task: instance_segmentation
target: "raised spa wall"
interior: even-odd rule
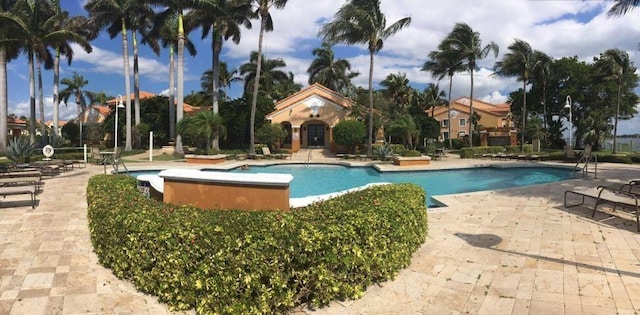
[[[289,185],[293,177],[289,174],[244,174],[221,172],[203,172],[196,170],[185,170],[169,169],[159,174],[164,180],[163,202],[181,205],[191,205],[203,209],[277,210],[289,210]]]

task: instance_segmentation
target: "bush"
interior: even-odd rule
[[[597,155],[598,159],[598,162],[608,162],[615,163],[630,164],[634,163],[631,157],[626,155],[620,154],[599,154]]]
[[[333,138],[336,144],[341,146],[345,146],[349,148],[349,152],[355,152],[355,147],[365,142],[364,140],[367,135],[364,123],[356,120],[346,120],[340,122],[333,127]]]
[[[267,144],[271,150],[275,150],[279,149],[280,144],[287,135],[286,131],[282,127],[280,124],[264,124],[257,130],[255,135],[257,142]]]
[[[18,164],[25,163],[29,163],[31,159],[33,152],[34,145],[30,143],[29,137],[23,137],[11,138],[7,146],[6,153],[6,157],[14,163]]]
[[[401,155],[404,157],[417,157],[421,156],[421,152],[416,150],[407,150]]]
[[[460,157],[463,158],[472,158],[477,155],[480,154],[494,154],[498,153],[505,152],[505,148],[501,146],[478,146],[480,147],[466,148],[462,148],[460,151]]]
[[[123,175],[97,175],[90,179],[87,190],[88,214],[92,244],[101,264],[112,269],[116,276],[132,281],[139,290],[156,295],[174,309],[195,308],[197,313],[223,313],[246,314],[285,313],[298,305],[323,306],[336,299],[360,298],[371,284],[385,281],[396,276],[399,270],[409,265],[413,254],[425,240],[427,229],[427,216],[424,190],[414,184],[400,184],[377,186],[289,212],[270,211],[202,210],[187,206],[170,205],[147,199],[136,190],[136,179]]]

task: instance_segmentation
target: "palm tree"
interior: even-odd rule
[[[465,68],[461,59],[450,51],[446,50],[444,45],[442,42],[439,46],[439,50],[430,52],[429,55],[430,60],[425,62],[421,70],[424,71],[430,72],[432,76],[438,80],[442,80],[445,76],[449,76],[449,88],[447,105],[448,117],[448,134],[449,148],[452,148],[451,125],[451,97],[453,77],[455,73],[465,71]]]
[[[212,110],[214,114],[219,113],[220,71],[220,56],[223,44],[223,40],[231,40],[236,44],[240,43],[241,33],[240,28],[242,25],[249,29],[252,27],[250,20],[252,14],[250,2],[245,1],[232,0],[230,1],[216,1],[206,2],[207,5],[198,10],[192,10],[186,16],[189,25],[199,25],[202,29],[202,39],[206,38],[211,31],[212,37],[212,89]],[[219,150],[219,139],[216,137],[213,142],[213,148]]]
[[[27,1],[23,0],[17,2],[15,8],[16,15],[8,14],[0,15],[0,21],[11,24],[15,32],[15,37],[9,40],[26,52],[28,58],[30,85],[30,139],[31,143],[35,143],[36,118],[36,95],[35,76],[34,72],[35,62],[44,63],[45,68],[51,68],[53,64],[53,57],[48,47],[57,43],[61,42],[62,34],[54,30],[56,23],[54,11],[51,3],[43,1]],[[43,116],[43,102],[41,99],[41,112]]]
[[[466,69],[470,74],[471,87],[470,92],[470,111],[469,120],[472,121],[474,116],[473,103],[474,79],[474,71],[478,68],[477,61],[486,58],[490,52],[494,52],[496,58],[498,54],[498,46],[493,41],[483,47],[479,32],[474,32],[468,24],[464,23],[456,23],[453,30],[443,41],[443,50],[449,51],[463,61]],[[473,147],[473,124],[470,122],[469,127],[470,147]]]
[[[628,12],[635,8],[635,7],[640,6],[640,0],[614,0],[614,4],[607,13],[607,17],[618,17],[624,15]]]
[[[202,111],[188,120],[183,121],[184,123],[178,124],[178,131],[183,134],[187,133],[202,136],[206,139],[206,149],[212,148],[213,140],[217,137],[226,136],[226,129],[224,125],[224,120],[221,116],[210,111]]]
[[[191,0],[151,0],[148,2],[162,6],[165,10],[159,14],[159,19],[160,23],[171,16],[177,16],[177,76],[176,101],[177,105],[176,114],[176,120],[178,124],[183,117],[184,113],[184,51],[187,34],[184,25],[184,11],[187,9],[197,9],[197,4],[202,4],[203,1]],[[176,145],[174,153],[181,155],[184,153],[181,146]],[[180,137],[178,133],[177,140],[177,144],[180,143]]]
[[[409,80],[406,75],[406,73],[400,73],[396,74],[390,74],[379,84],[387,89],[383,91],[392,101],[393,105],[390,111],[391,115],[390,119],[395,119],[407,113],[407,108],[411,101],[413,90],[409,85]]]
[[[138,62],[139,51],[137,37],[137,33],[140,32],[143,37],[147,36],[150,29],[150,24],[154,18],[155,12],[143,1],[137,0],[139,1],[131,1],[131,6],[130,11],[135,11],[136,15],[132,16],[131,19],[130,28],[132,36],[133,60],[134,97],[134,112],[135,124],[136,126],[141,123],[140,110],[140,90],[139,67],[139,60]],[[156,47],[152,47],[152,49],[159,49]],[[111,37],[117,36],[117,33]],[[156,55],[160,52],[156,51]]]
[[[8,130],[7,126],[8,108],[7,74],[7,63],[11,60],[17,58],[19,54],[18,46],[14,43],[4,41],[17,33],[11,30],[13,24],[3,20],[0,20],[0,130]],[[0,3],[0,14],[12,14],[12,10],[17,2],[16,0],[2,0]],[[0,152],[6,152],[7,138],[7,132],[0,132]]]
[[[529,83],[530,77],[535,65],[534,52],[531,47],[525,40],[516,39],[508,48],[509,52],[504,55],[501,61],[496,62],[494,68],[496,74],[502,76],[517,76],[517,81],[522,81],[523,97],[522,116],[521,139],[521,150],[524,150],[525,139],[526,121],[527,114],[526,109],[527,101],[526,92],[526,87]]]
[[[173,15],[163,16],[157,16],[153,28],[150,33],[146,34],[143,38],[142,42],[149,45],[158,55],[159,51],[157,40],[159,40],[162,47],[169,49],[169,93],[168,97],[169,101],[169,135],[170,139],[175,139],[176,117],[175,81],[175,52],[178,42],[178,16],[174,13]],[[187,37],[184,41],[184,46],[192,57],[197,54],[195,46]]]
[[[250,145],[249,154],[255,154],[255,118],[257,107],[257,101],[261,72],[263,58],[262,53],[262,45],[265,31],[273,31],[273,21],[270,12],[271,8],[281,9],[285,7],[287,0],[250,0],[256,7],[254,14],[260,18],[260,26],[258,48],[256,60],[257,60],[253,90],[252,97],[250,121]]]
[[[434,118],[434,112],[435,108],[441,106],[449,104],[446,99],[445,91],[439,89],[439,84],[429,83],[424,91],[425,101],[426,108],[431,108],[431,117]]]
[[[63,78],[61,83],[66,86],[60,93],[60,98],[65,104],[65,106],[68,105],[68,101],[71,96],[75,97],[77,109],[77,114],[80,131],[80,144],[82,144],[82,128],[84,121],[84,114],[87,108],[87,99],[89,103],[93,102],[93,98],[94,94],[84,89],[88,82],[83,76],[75,72],[73,72],[72,78]]]
[[[128,28],[132,23],[132,18],[136,16],[138,12],[132,12],[131,9],[135,7],[135,1],[115,0],[91,0],[85,5],[85,9],[89,12],[89,17],[93,27],[97,32],[106,27],[112,39],[119,33],[122,38],[124,78],[126,106],[126,122],[125,151],[132,151],[131,102],[128,43]]]
[[[612,153],[617,154],[617,130],[619,117],[621,97],[621,91],[625,76],[636,71],[635,66],[634,68],[627,52],[617,49],[609,49],[603,53],[598,64],[604,80],[610,80],[615,82],[617,88],[616,105],[616,109],[614,121],[613,136],[613,146]]]
[[[550,74],[551,65],[553,64],[553,58],[546,54],[540,51],[536,50],[533,53],[533,57],[534,63],[532,71],[536,79],[540,81],[542,88],[543,122],[543,127],[546,133],[547,128],[547,121],[546,98],[546,90]]]
[[[408,149],[415,150],[415,145],[418,140],[420,133],[420,131],[416,125],[412,117],[408,115],[402,115],[393,121],[390,126],[390,132],[393,136],[401,138]]]
[[[226,62],[220,62],[219,83],[218,91],[225,99],[229,98],[226,91],[230,86],[233,82],[243,81],[242,77],[238,76],[239,70],[237,69],[229,70]],[[201,79],[201,87],[204,92],[210,95],[214,95],[211,90],[213,86],[213,69],[208,69],[202,74]]]
[[[88,41],[90,33],[87,29],[88,25],[88,21],[86,17],[82,16],[76,16],[70,17],[68,11],[61,11],[59,1],[54,1],[56,13],[56,19],[58,22],[56,26],[56,30],[67,33],[69,39],[55,45],[55,55],[53,69],[54,73],[53,78],[53,140],[56,144],[59,132],[59,111],[60,99],[59,95],[60,75],[60,65],[61,53],[67,58],[68,64],[70,64],[74,53],[68,42],[73,42],[78,43],[88,54],[93,50]]]
[[[411,17],[406,17],[399,20],[387,27],[386,18],[380,9],[380,0],[350,0],[339,9],[332,22],[323,25],[319,33],[323,38],[324,41],[331,43],[343,43],[348,45],[361,44],[367,44],[370,56],[369,79],[369,114],[368,139],[367,154],[372,155],[372,144],[374,143],[373,122],[373,77],[374,55],[380,51],[383,47],[383,41],[411,23]]]
[[[345,59],[336,59],[330,43],[323,42],[321,47],[314,49],[312,53],[316,57],[312,62],[307,71],[309,75],[309,84],[319,83],[328,88],[339,93],[346,94],[351,85],[351,79],[359,75],[359,73],[350,71],[351,67],[350,63]]]
[[[261,89],[265,94],[265,95],[273,100],[277,100],[277,97],[273,93],[276,85],[289,80],[288,73],[278,69],[286,67],[286,63],[281,59],[265,59],[263,55],[262,62],[258,62],[258,53],[254,50],[251,54],[249,62],[241,65],[239,68],[239,74],[245,78],[244,91],[245,95],[249,95],[251,93],[251,89],[257,85],[255,80],[260,80]],[[260,65],[263,67],[261,77],[259,73],[258,74]]]

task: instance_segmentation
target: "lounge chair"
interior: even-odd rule
[[[613,211],[615,211],[618,206],[635,209],[636,223],[638,232],[640,232],[640,212],[638,200],[639,195],[622,190],[618,187],[612,186],[600,186],[594,189],[576,190],[566,190],[564,196],[564,206],[568,208],[577,206],[584,205],[587,199],[592,199],[596,201],[593,208],[592,217],[594,217],[597,210],[598,205],[608,203],[614,206]],[[568,203],[569,196],[576,196],[582,199],[579,203]]]
[[[277,159],[286,159],[286,155],[284,154],[272,154],[270,151],[269,147],[262,147],[262,152],[264,156],[264,157],[268,158],[273,157]]]
[[[36,202],[35,195],[37,190],[35,185],[31,186],[32,185],[28,186],[14,186],[0,187],[0,196],[4,197],[12,195],[29,194],[31,197],[31,204],[33,210],[35,207]]]

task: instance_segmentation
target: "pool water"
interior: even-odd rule
[[[538,167],[495,168],[491,167],[448,170],[424,171],[380,172],[370,167],[351,167],[335,165],[319,165],[290,164],[286,165],[260,166],[251,166],[247,171],[240,168],[229,171],[237,173],[284,173],[293,175],[293,179],[290,185],[290,198],[298,198],[331,193],[345,190],[376,182],[409,183],[414,183],[422,187],[427,192],[427,203],[429,207],[435,207],[439,204],[430,198],[434,196],[468,192],[508,188],[561,181],[574,178],[571,170],[566,168]],[[135,171],[130,173],[133,177],[144,174],[156,174],[160,171]],[[220,171],[211,169],[205,169],[202,171]]]
[[[272,166],[253,166],[247,170],[236,169],[231,172],[244,173],[285,173],[293,175],[293,180],[290,186],[290,197],[296,198],[331,193],[361,186],[375,182],[414,183],[422,187],[429,197],[440,195],[507,188],[554,182],[570,179],[574,176],[568,168],[539,167],[507,168],[481,168],[429,171],[389,172],[380,172],[370,167],[351,167],[331,165],[314,165],[309,167],[305,165],[276,165]],[[429,207],[437,205],[428,198]]]

